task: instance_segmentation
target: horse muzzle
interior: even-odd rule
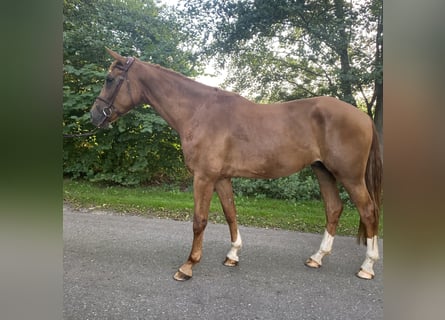
[[[90,111],[90,116],[92,124],[100,128],[108,128],[110,123],[110,118],[112,114],[111,110],[109,108],[99,109],[99,107],[95,104],[94,104]]]

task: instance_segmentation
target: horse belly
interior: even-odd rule
[[[273,152],[262,152],[248,153],[241,151],[230,157],[230,162],[226,163],[227,174],[233,176],[251,178],[276,178],[288,176],[299,171],[314,161],[312,153],[307,151],[298,150],[298,152],[289,148],[285,148],[288,150],[277,150]]]

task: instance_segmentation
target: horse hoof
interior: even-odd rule
[[[174,274],[173,278],[178,281],[184,281],[188,280],[193,277],[188,275],[187,275],[181,271],[179,270]]]
[[[320,268],[321,266],[322,265],[310,258],[306,260],[305,264],[307,267],[314,268]]]
[[[234,267],[238,265],[238,261],[233,260],[227,257],[226,258],[223,264],[228,267]]]
[[[366,280],[372,280],[374,277],[375,276],[368,272],[367,272],[362,269],[355,275],[358,277],[358,278]]]

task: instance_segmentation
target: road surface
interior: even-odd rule
[[[64,205],[64,319],[207,319],[367,319],[383,319],[383,241],[379,240],[381,258],[375,265],[376,278],[370,281],[358,279],[355,274],[364,259],[366,247],[357,245],[355,238],[336,236],[332,254],[324,259],[322,268],[314,270],[304,266],[304,261],[319,247],[322,235],[246,227],[239,227],[243,242],[243,248],[240,252],[240,265],[235,268],[224,267],[222,263],[230,247],[229,231],[226,225],[209,224],[205,231],[202,262],[194,268],[194,278],[185,282],[176,282],[172,277],[177,268],[185,261],[191,248],[192,232],[192,223],[124,215],[99,211],[77,211]]]

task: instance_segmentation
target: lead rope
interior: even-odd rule
[[[82,137],[94,135],[97,132],[98,128],[96,128],[93,130],[88,132],[77,134],[63,134],[64,139],[65,138],[69,138]]]

